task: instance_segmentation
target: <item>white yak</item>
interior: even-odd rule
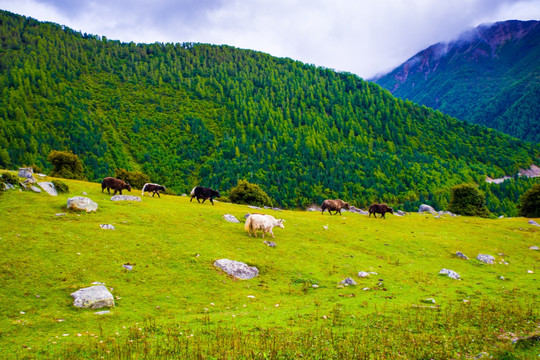
[[[255,214],[251,214],[246,220],[245,229],[251,237],[252,232],[257,238],[257,230],[262,230],[262,238],[264,238],[265,233],[269,233],[274,239],[275,237],[272,230],[274,226],[277,226],[284,229],[283,219],[275,219],[272,215]]]

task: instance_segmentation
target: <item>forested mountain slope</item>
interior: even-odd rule
[[[188,192],[195,185],[210,186],[226,193],[240,178],[258,184],[281,206],[303,206],[326,198],[341,197],[361,207],[378,200],[410,207],[426,200],[441,208],[448,199],[448,187],[463,182],[482,182],[485,176],[497,177],[517,172],[518,167],[527,167],[538,159],[538,148],[490,129],[462,122],[436,111],[395,98],[387,91],[354,75],[311,66],[289,59],[276,58],[263,53],[222,46],[199,44],[145,44],[123,43],[76,32],[53,23],[42,23],[6,12],[0,12],[0,167],[12,168],[24,164],[51,168],[46,159],[51,150],[72,150],[83,160],[88,178],[96,181],[113,174],[116,168],[144,171],[154,181],[180,192]]]
[[[487,25],[483,25],[463,34],[458,40],[447,43],[438,43],[420,52],[391,72],[379,78],[376,82],[392,92],[395,96],[428,106],[461,119],[493,128],[524,140],[536,143],[540,143],[540,21],[507,21]]]

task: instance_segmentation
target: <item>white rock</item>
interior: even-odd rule
[[[77,197],[69,198],[67,201],[67,208],[71,210],[80,211],[85,211],[87,212],[96,211],[99,205],[90,199],[85,197],[75,196]]]
[[[535,226],[540,226],[539,224],[534,221],[535,220],[530,219],[528,222],[528,224]]]
[[[447,269],[443,269],[438,273],[442,275],[447,275],[447,276],[457,280],[460,280],[460,275],[456,272],[452,270]]]
[[[489,264],[493,264],[495,260],[495,259],[493,256],[484,254],[479,254],[476,259],[484,263]]]
[[[226,214],[222,217],[227,221],[233,223],[240,223],[240,222],[234,215],[228,214]]]
[[[214,266],[224,271],[228,274],[236,278],[243,280],[248,280],[253,278],[259,275],[259,270],[255,267],[251,267],[244,263],[232,260],[226,259],[219,259],[214,262]]]
[[[137,196],[127,195],[115,195],[111,197],[111,201],[134,201],[141,202],[141,198]]]
[[[527,273],[532,274],[535,272],[531,270],[528,270]]]
[[[361,271],[358,274],[358,276],[361,278],[365,278],[370,276],[371,275],[367,272]]]
[[[53,183],[51,182],[39,182],[38,185],[46,192],[50,195],[53,196],[57,196],[58,194],[56,189]]]
[[[102,229],[106,229],[115,230],[115,227],[113,225],[109,224],[100,224],[100,226]]]
[[[539,250],[539,247],[537,246],[532,246],[528,249],[533,250]]]
[[[94,309],[104,307],[114,307],[114,299],[112,295],[106,287],[102,285],[94,286],[93,287],[83,288],[71,294],[74,299],[73,305],[80,308],[90,308]]]

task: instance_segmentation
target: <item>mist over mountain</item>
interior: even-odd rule
[[[518,21],[514,20],[483,25],[462,34],[457,40],[446,43],[438,43],[420,52],[389,73],[374,80],[380,85],[391,91],[393,95],[436,109],[460,119],[490,127],[530,142],[540,143],[540,21]]]
[[[327,198],[341,198],[359,207],[378,201],[413,209],[424,202],[443,210],[449,200],[451,186],[466,182],[484,185],[486,176],[496,178],[512,174],[538,161],[539,148],[494,130],[461,121],[437,111],[396,98],[379,86],[349,73],[343,73],[253,51],[205,44],[140,44],[112,41],[96,35],[84,34],[53,23],[45,23],[6,12],[0,13],[0,168],[13,168],[23,165],[35,165],[47,172],[52,168],[46,157],[53,150],[71,150],[83,160],[86,178],[96,181],[115,174],[115,169],[141,171],[157,182],[178,193],[187,193],[196,185],[213,187],[224,195],[242,179],[260,185],[279,207],[304,207]],[[486,187],[488,205],[500,212],[515,212],[516,197],[531,186],[525,179],[514,183],[497,197]]]

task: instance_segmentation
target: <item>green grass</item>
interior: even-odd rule
[[[189,201],[189,197],[142,197],[142,202],[112,202],[97,184],[62,179],[70,186],[70,193],[57,196],[14,190],[0,194],[0,354],[2,358],[127,358],[321,358],[472,358],[483,351],[497,358],[537,358],[538,345],[514,345],[511,339],[539,333],[538,294],[539,251],[528,250],[531,245],[540,246],[540,229],[528,224],[526,218],[486,219],[463,217],[437,219],[430,215],[411,214],[403,217],[388,215],[386,220],[350,213],[338,217],[315,212],[263,210],[285,221],[285,229],[274,228],[276,248],[271,248],[245,233],[242,224],[227,223],[221,216],[231,213],[241,220],[250,207],[217,202],[215,206]],[[96,281],[106,283],[117,300],[109,315],[94,315],[95,310],[73,308],[71,293]],[[237,281],[212,267],[214,260],[228,258],[259,267],[260,275],[253,280]],[[67,198],[85,193],[100,205],[97,212],[88,214],[66,211]],[[494,255],[498,263],[487,266],[474,259],[480,253]],[[445,267],[461,274],[461,282],[437,274]],[[350,276],[359,284],[355,287],[338,287],[338,282]],[[364,280],[356,275],[359,271],[377,272]],[[435,297],[436,303],[432,309],[421,300]],[[454,257],[456,250],[467,254],[469,261]],[[112,224],[117,230],[102,230],[99,224]],[[121,267],[125,263],[136,264],[131,272]],[[141,195],[136,189],[129,195]]]

